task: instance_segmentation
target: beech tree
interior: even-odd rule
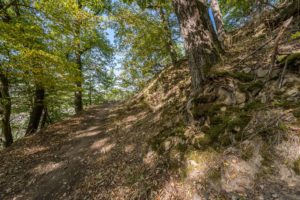
[[[204,71],[209,68],[219,60],[219,54],[217,42],[216,42],[213,29],[209,19],[207,3],[203,0],[173,0],[174,9],[178,17],[181,29],[181,33],[183,38],[187,56],[188,56],[190,72],[192,77],[192,87],[195,92],[201,91],[203,83],[205,79]]]
[[[166,66],[170,64],[176,65],[177,60],[183,57],[182,45],[182,41],[180,41],[180,34],[178,22],[173,10],[171,2],[166,3],[162,3],[158,1],[154,1],[143,4],[133,4],[131,5],[119,3],[114,6],[114,11],[112,15],[114,20],[116,37],[119,49],[122,55],[124,55],[122,59],[120,59],[122,68],[120,76],[122,87],[126,88],[129,86],[135,90],[143,88],[145,82],[152,77]]]
[[[0,55],[1,53],[4,58],[5,59],[0,59],[0,107],[1,127],[1,131],[4,136],[4,143],[5,147],[9,146],[13,143],[13,139],[10,122],[11,112],[11,103],[9,80],[7,73],[8,73],[3,64],[5,61],[9,53],[9,51],[6,47],[4,42],[2,41],[0,46],[4,46],[0,49]],[[15,17],[19,16],[19,10],[18,6],[12,4],[8,6],[8,5],[1,1],[0,2],[0,13],[1,13],[0,17],[1,23],[9,24],[12,20],[12,16],[9,14],[8,9],[13,13]]]

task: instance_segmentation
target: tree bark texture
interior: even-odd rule
[[[192,79],[192,87],[194,92],[201,91],[205,77],[204,70],[209,68],[219,60],[219,55],[217,47],[214,36],[214,31],[210,22],[207,5],[204,0],[173,0],[173,4],[175,11],[180,23],[181,33],[184,40],[184,43],[189,62],[189,66]]]
[[[77,88],[77,89],[75,92],[74,100],[75,112],[77,114],[81,113],[83,110],[83,106],[82,83],[82,79],[83,75],[82,68],[82,57],[81,59],[82,54],[80,42],[77,46],[77,49],[75,54],[76,56],[76,63],[78,68],[80,81],[77,81],[75,84]],[[76,37],[80,40],[81,23],[80,20],[75,22],[76,29],[75,30],[75,37]],[[82,9],[82,5],[81,0],[77,0],[78,8],[81,9]]]
[[[77,81],[76,84],[77,90],[75,92],[75,97],[74,101],[75,109],[75,113],[78,114],[83,111],[83,107],[82,92],[82,84],[81,80],[79,81]],[[76,54],[76,63],[78,67],[80,79],[82,79],[82,65],[81,54],[82,53],[78,52]]]
[[[40,86],[36,86],[36,89],[34,98],[34,102],[33,106],[32,111],[30,114],[29,122],[28,127],[26,131],[26,135],[29,135],[34,133],[38,130],[40,122],[43,112],[45,105],[44,107],[45,90],[44,88]]]
[[[42,130],[46,125],[47,124],[51,123],[50,122],[49,117],[50,119],[49,115],[48,110],[46,105],[45,104],[43,114],[40,127]]]
[[[13,138],[11,130],[10,122],[11,108],[11,100],[9,92],[9,82],[7,78],[4,74],[0,72],[0,80],[1,84],[0,89],[0,100],[1,124],[1,131],[4,136],[5,142],[4,141],[4,146],[6,147],[10,146],[13,142]]]

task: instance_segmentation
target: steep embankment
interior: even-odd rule
[[[300,199],[300,144],[299,140],[300,132],[299,118],[300,114],[300,85],[299,62],[296,52],[300,51],[299,40],[290,40],[291,34],[300,28],[295,19],[279,42],[279,53],[291,55],[288,64],[288,68],[280,89],[278,83],[284,64],[278,61],[269,79],[267,78],[275,43],[280,27],[271,31],[263,24],[259,24],[255,30],[246,28],[236,34],[234,41],[223,60],[209,72],[203,95],[194,97],[187,109],[190,93],[190,79],[186,61],[182,61],[179,68],[169,67],[151,81],[145,89],[128,102],[108,104],[90,109],[81,115],[51,126],[36,135],[20,140],[0,154],[0,199],[141,199],[229,199],[233,198],[254,199]],[[193,123],[187,121],[193,114]],[[280,56],[279,60],[284,63],[284,57]]]

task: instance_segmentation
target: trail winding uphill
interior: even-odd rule
[[[151,112],[140,105],[129,109],[118,104],[106,104],[102,106],[90,108],[87,112],[81,115],[54,125],[34,136],[23,139],[10,148],[1,153],[0,162],[0,199],[131,199],[148,197],[162,186],[167,178],[167,172],[158,167],[159,163],[149,163],[145,157],[145,146],[147,138],[145,130],[152,130],[156,127],[141,126],[143,122],[151,120]]]

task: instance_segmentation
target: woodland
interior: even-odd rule
[[[140,200],[265,199],[300,200],[300,0],[0,0],[0,199],[75,199]]]

